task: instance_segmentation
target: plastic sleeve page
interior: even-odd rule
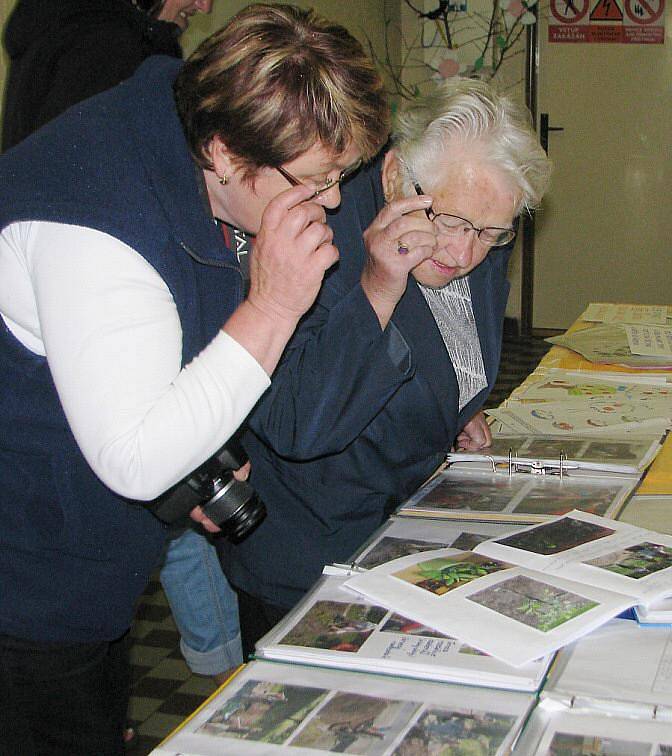
[[[437,680],[532,691],[537,689],[550,663],[549,656],[520,667],[512,667],[459,641],[361,596],[341,590],[345,577],[323,577],[317,585],[291,614],[259,641],[256,651],[258,657],[349,669],[357,669]]]
[[[672,706],[672,630],[668,628],[643,628],[634,621],[615,619],[560,651],[557,664],[554,668],[544,688],[544,694],[555,699],[578,698],[602,703],[605,708],[617,702],[626,702],[629,708],[634,711],[641,705],[645,705],[650,713],[654,705]]]
[[[344,586],[429,627],[459,639],[514,666],[525,664],[554,651],[599,626],[631,605],[633,599],[620,594],[519,567],[478,554],[449,548],[402,558],[347,579]]]
[[[570,711],[550,710],[541,705],[536,708],[513,752],[517,756],[546,756],[550,754],[608,754],[628,756],[662,756],[667,753],[672,741],[672,724],[656,721],[635,719],[601,714],[574,713]]]
[[[219,756],[223,753],[234,753],[239,756],[295,753],[299,756],[322,756],[326,752],[364,753],[379,756],[412,754],[418,743],[424,743],[433,754],[455,746],[468,749],[472,742],[494,756],[508,754],[533,703],[532,695],[507,691],[483,690],[443,684],[289,665],[281,663],[253,662],[155,753],[164,755]]]
[[[633,603],[648,604],[672,591],[672,536],[654,532],[625,523],[574,510],[566,515],[506,537],[484,542],[475,547],[476,552],[524,566],[621,593],[633,597]]]

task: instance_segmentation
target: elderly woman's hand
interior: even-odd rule
[[[364,240],[368,254],[361,278],[362,287],[378,317],[382,328],[386,326],[398,302],[406,289],[409,272],[424,260],[432,256],[436,246],[436,238],[432,224],[423,212],[431,205],[431,198],[424,196],[415,196],[390,202],[385,206],[364,233]]]
[[[479,411],[476,415],[469,420],[457,437],[455,446],[458,450],[469,451],[477,451],[492,445],[492,436],[490,428],[486,421],[484,413]]]

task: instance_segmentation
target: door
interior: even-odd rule
[[[533,314],[533,328],[567,328],[591,300],[672,305],[672,14],[667,3],[665,44],[548,43],[548,18],[541,20],[539,39],[538,114],[547,113],[551,127],[561,127],[563,131],[550,131],[548,152],[555,165],[551,189],[536,217]]]

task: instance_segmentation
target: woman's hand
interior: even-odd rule
[[[338,251],[332,243],[333,232],[326,224],[325,210],[322,206],[309,200],[317,187],[312,181],[279,194],[266,207],[250,258],[250,291],[246,300],[240,305],[223,326],[223,330],[249,352],[270,376],[275,368],[302,315],[310,308],[318,294],[325,273],[338,259]]]
[[[201,507],[197,505],[190,513],[190,518],[201,525],[203,529],[212,534],[221,533],[221,528],[204,513]],[[251,464],[248,460],[241,468],[232,472],[234,478],[240,481],[246,481],[249,476],[251,468]]]
[[[319,291],[325,273],[338,259],[338,251],[332,243],[333,233],[327,224],[325,210],[320,204],[308,200],[317,188],[311,182],[284,191],[270,202],[263,213],[260,230],[256,237],[250,263],[251,284],[248,300],[264,313],[275,319],[279,318],[295,325],[313,303]]]
[[[414,196],[390,202],[385,206],[364,233],[364,240],[368,255],[361,279],[361,285],[383,328],[387,325],[398,302],[406,289],[409,272],[435,252],[436,240],[433,225],[427,217],[413,211],[426,210],[431,204],[431,198],[426,196]]]
[[[492,436],[490,428],[486,421],[484,413],[479,411],[472,419],[468,421],[457,437],[455,446],[457,450],[470,451],[478,451],[491,445],[492,441]]]

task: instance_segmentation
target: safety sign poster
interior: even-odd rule
[[[664,22],[665,0],[550,0],[549,27],[549,42],[584,43],[664,44]]]

